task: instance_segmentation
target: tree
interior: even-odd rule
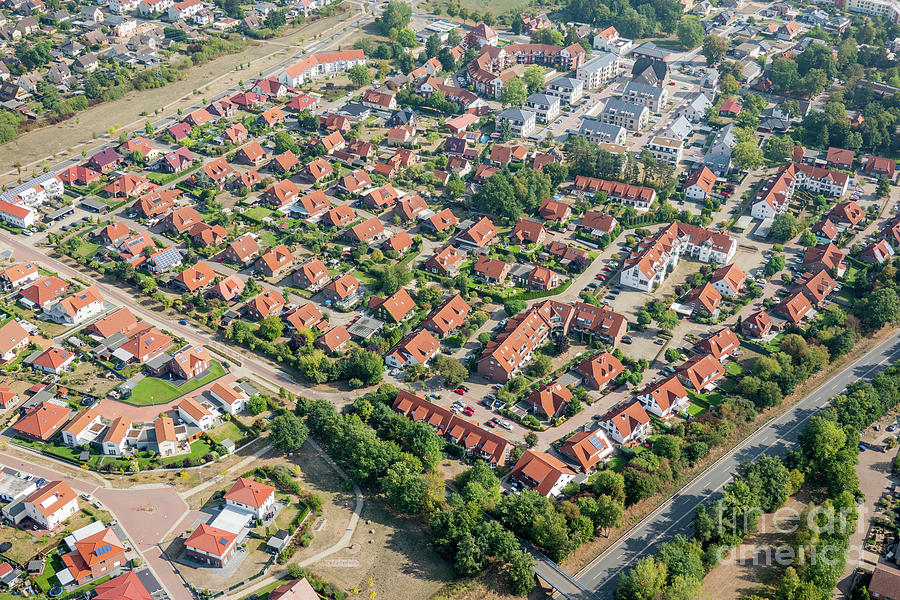
[[[269,439],[270,443],[277,449],[285,453],[291,453],[299,451],[306,439],[308,434],[308,429],[304,423],[297,416],[290,412],[286,412],[277,416],[271,421]]]
[[[296,143],[288,131],[278,131],[273,137],[273,141],[275,145],[275,151],[278,155],[289,150],[292,151],[296,148]]]
[[[497,126],[497,132],[499,135],[500,141],[505,142],[509,140],[513,137],[513,134],[510,122],[506,119],[502,119]]]
[[[693,15],[685,15],[677,25],[676,33],[679,41],[685,50],[690,50],[697,47],[704,42],[704,29],[698,17]]]
[[[521,596],[528,594],[536,585],[534,567],[535,565],[533,556],[529,553],[522,550],[516,550],[510,558],[507,573],[514,594]]]
[[[615,591],[615,600],[658,600],[661,596],[666,583],[667,575],[667,566],[650,555],[640,559],[635,567],[624,572],[618,579]]]
[[[267,403],[264,397],[258,394],[255,394],[249,398],[246,404],[248,411],[253,415],[258,415],[262,413],[267,407]]]
[[[277,29],[285,25],[287,21],[285,13],[283,10],[275,10],[269,12],[264,21],[264,27],[268,29]]]
[[[518,78],[512,78],[504,83],[499,98],[500,102],[505,106],[521,106],[525,101],[527,96],[525,86],[522,80]]]
[[[801,234],[799,241],[801,245],[805,246],[810,247],[817,245],[817,240],[815,235],[809,229],[805,229]]]
[[[539,353],[536,356],[532,366],[532,371],[536,376],[540,377],[549,373],[552,368],[552,362],[551,357],[545,354]]]
[[[676,327],[679,320],[676,312],[670,309],[669,309],[662,312],[657,318],[657,322],[660,328],[667,331],[670,331]]]
[[[593,492],[599,496],[606,495],[610,497],[618,503],[623,503],[625,498],[625,484],[623,475],[611,470],[605,470],[599,472],[595,475],[591,484]]]
[[[727,96],[732,96],[738,93],[740,89],[740,85],[736,79],[731,73],[727,73],[720,80],[719,88],[721,93]]]
[[[624,505],[622,501],[618,501],[607,495],[603,494],[596,498],[596,513],[594,521],[596,526],[608,536],[610,529],[621,526],[624,513]]]
[[[760,508],[765,512],[772,512],[784,505],[791,493],[791,480],[789,471],[781,459],[764,455],[754,461],[746,461],[739,466],[738,474],[741,479],[745,480],[760,502]]]
[[[272,341],[278,338],[283,334],[284,328],[284,324],[280,317],[276,315],[271,315],[261,321],[256,332],[257,337],[268,341]]]
[[[770,231],[771,235],[777,240],[782,242],[787,241],[793,238],[799,226],[799,224],[795,216],[789,213],[782,213],[774,218]]]
[[[397,31],[396,42],[405,48],[415,48],[418,44],[417,39],[414,31],[409,26]]]
[[[874,329],[878,329],[889,323],[897,322],[900,318],[900,298],[897,293],[893,288],[884,287],[872,292],[865,303],[865,310],[863,317],[867,325]]]
[[[789,137],[785,135],[777,135],[769,138],[765,145],[764,152],[765,158],[774,162],[783,162],[790,157],[794,146],[794,141]]]
[[[702,52],[709,65],[713,65],[721,61],[729,47],[729,43],[727,39],[716,35],[710,35],[703,39]]]
[[[667,348],[664,356],[666,361],[671,363],[679,360],[680,356],[680,352],[675,348]]]
[[[544,82],[545,69],[539,65],[530,65],[525,71],[522,78],[529,94],[533,94],[543,88]]]
[[[787,264],[783,255],[777,254],[771,257],[764,267],[764,272],[767,277],[770,277],[775,274],[784,269]]]
[[[887,197],[890,193],[890,181],[884,177],[879,177],[876,189],[876,193],[877,197],[882,198]]]
[[[755,169],[763,165],[763,155],[756,139],[738,142],[732,149],[732,161],[735,167],[740,171]]]
[[[399,0],[391,0],[381,15],[376,21],[378,27],[385,36],[389,35],[392,29],[397,30],[401,30],[409,25],[412,12],[411,7],[406,3]]]
[[[432,35],[428,37],[425,48],[426,56],[429,58],[437,57],[442,47],[442,43],[440,37],[437,33],[433,33]]]
[[[372,81],[372,77],[369,68],[364,65],[357,64],[353,66],[347,71],[347,75],[351,82],[358,88],[368,85]]]
[[[443,376],[445,385],[449,387],[454,388],[464,381],[465,381],[469,374],[468,369],[459,361],[446,356],[438,353],[433,362],[436,371]]]
[[[459,198],[463,196],[465,192],[465,184],[458,174],[453,173],[449,179],[445,188],[444,193],[451,201]]]
[[[381,490],[385,497],[387,504],[402,514],[420,514],[423,508],[425,497],[425,490],[424,479],[414,472],[406,462],[396,462],[389,467],[386,474],[380,480]]]
[[[399,289],[412,281],[412,274],[407,265],[403,263],[385,264],[376,275],[378,280],[380,290],[384,293],[389,295],[396,293]]]

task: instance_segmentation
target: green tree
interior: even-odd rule
[[[512,316],[520,312],[525,309],[527,305],[524,301],[516,299],[508,300],[503,304],[504,310],[508,316]]]
[[[426,494],[423,478],[417,473],[413,471],[406,462],[398,462],[391,465],[380,481],[381,490],[388,505],[395,509],[398,513],[417,515],[422,511]]]
[[[756,169],[763,165],[763,154],[754,135],[754,139],[739,142],[732,148],[732,162],[737,169],[742,171]]]
[[[877,184],[876,191],[876,195],[880,198],[887,197],[890,193],[890,181],[886,178],[880,177]]]
[[[442,47],[442,43],[438,34],[434,33],[427,38],[425,49],[427,58],[437,57]]]
[[[258,394],[255,394],[249,398],[246,404],[247,410],[253,415],[258,415],[265,411],[267,407],[267,403],[264,397]]]
[[[774,254],[767,262],[764,266],[764,273],[768,278],[777,273],[785,268],[786,264],[784,256],[779,254]]]
[[[799,224],[795,216],[790,213],[782,213],[774,218],[770,231],[771,235],[777,240],[782,242],[787,241],[793,238],[799,226]]]
[[[674,310],[669,309],[662,312],[657,318],[657,322],[660,328],[669,332],[677,326],[679,320],[677,314]]]
[[[801,245],[805,246],[810,247],[817,245],[817,240],[815,235],[809,229],[805,229],[801,234],[799,241]]]
[[[729,96],[735,95],[740,91],[740,86],[737,80],[731,73],[726,73],[721,79],[719,85],[719,89],[722,94]]]
[[[276,315],[271,315],[260,322],[256,332],[257,337],[268,341],[272,341],[282,336],[284,329],[284,324],[280,317]]]
[[[372,80],[372,76],[368,67],[364,65],[355,65],[347,71],[347,75],[351,82],[358,88],[368,85]]]
[[[522,78],[529,94],[533,94],[543,88],[544,83],[545,69],[539,65],[530,65],[525,71]]]
[[[878,329],[889,323],[894,323],[900,320],[900,298],[894,288],[884,287],[876,290],[870,294],[864,304],[865,310],[863,317],[867,325],[874,329]]]
[[[690,50],[695,48],[704,42],[704,29],[698,17],[693,15],[685,15],[679,22],[677,26],[676,33],[679,41],[685,50]]]
[[[764,152],[765,158],[774,162],[783,162],[790,157],[794,146],[794,141],[789,137],[785,135],[777,135],[769,138],[765,145]]]
[[[389,35],[392,30],[401,30],[409,25],[412,12],[411,7],[406,3],[399,0],[391,0],[381,15],[376,21],[378,27],[384,35]]]
[[[703,41],[702,52],[706,60],[709,65],[714,65],[721,61],[729,47],[728,39],[715,35],[710,35],[705,37]]]
[[[627,570],[619,576],[615,591],[615,600],[659,600],[665,587],[667,578],[667,568],[665,564],[651,556],[647,556],[640,559],[634,568]]]
[[[452,201],[462,197],[465,192],[465,184],[458,174],[453,173],[446,184],[444,192],[446,197]]]
[[[513,106],[518,107],[523,105],[527,97],[525,86],[522,80],[518,78],[512,78],[504,83],[499,98],[500,102],[505,106]]]
[[[521,596],[527,595],[536,585],[534,568],[535,566],[534,559],[531,554],[522,550],[516,550],[510,558],[506,571],[514,594]]]
[[[382,266],[376,275],[379,285],[379,289],[386,294],[394,294],[402,287],[411,282],[413,277],[409,267],[404,263],[393,263]]]
[[[299,451],[306,439],[308,434],[308,429],[301,419],[288,411],[277,416],[271,421],[269,437],[270,443],[277,449],[285,453],[291,453]]]
[[[449,387],[455,387],[465,381],[469,375],[468,369],[459,361],[446,356],[442,354],[438,354],[433,361],[434,368],[444,379],[444,384]]]

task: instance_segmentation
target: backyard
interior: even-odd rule
[[[180,386],[176,386],[169,382],[156,377],[145,377],[133,389],[130,397],[121,399],[124,402],[139,406],[147,406],[159,404],[165,404],[179,397],[222,377],[225,373],[224,367],[217,361],[212,360],[208,373],[203,377],[190,380]]]

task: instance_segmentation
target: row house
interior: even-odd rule
[[[584,196],[593,196],[599,192],[605,192],[608,199],[620,203],[634,207],[637,211],[642,212],[646,211],[650,208],[656,197],[656,191],[652,188],[578,175],[572,190]]]

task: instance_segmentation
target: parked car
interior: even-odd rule
[[[500,421],[500,426],[508,430],[512,430],[513,428],[512,424],[507,421]]]
[[[632,344],[633,342],[633,338],[630,336],[625,336],[622,338],[622,342],[626,344]]]

